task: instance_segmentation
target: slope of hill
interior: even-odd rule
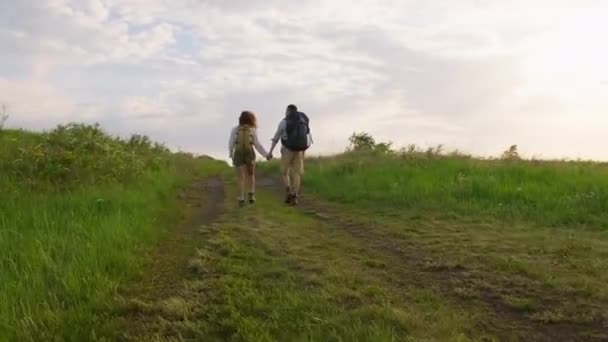
[[[195,178],[220,172],[225,168],[225,163],[200,159],[184,154],[172,154],[161,145],[150,142],[147,137],[134,136],[126,140],[109,136],[97,126],[71,124],[43,133],[9,130],[0,131],[0,313],[0,340],[51,340],[55,338],[79,340],[93,336],[100,319],[94,313],[109,303],[118,286],[141,270],[145,251],[155,244],[166,227],[171,227],[183,211],[174,199],[178,189]]]
[[[409,211],[426,212],[443,212],[476,217],[494,218],[510,222],[532,222],[543,226],[576,228],[585,230],[608,231],[608,163],[526,160],[480,159],[459,155],[442,155],[438,153],[404,152],[395,153],[351,152],[335,158],[322,158],[310,161],[307,171],[307,187],[330,199],[338,202],[401,208]]]
[[[590,163],[533,162],[514,159],[492,161],[435,153],[390,153],[386,151],[360,152],[310,160],[304,182],[304,194],[300,208],[284,206],[276,164],[261,165],[265,175],[259,178],[258,204],[244,208],[237,207],[233,182],[213,183],[214,201],[207,201],[205,219],[194,222],[189,233],[190,258],[180,267],[183,271],[165,279],[153,286],[139,284],[118,301],[116,334],[108,338],[132,341],[230,340],[247,341],[558,341],[603,341],[608,339],[608,255],[608,240],[600,207],[577,201],[575,194],[592,190],[600,200],[605,193],[605,165]],[[163,269],[164,257],[155,259],[153,268]]]
[[[237,207],[235,183],[225,163],[171,152],[137,135],[126,141],[108,136],[95,126],[70,125],[42,134],[12,131],[0,133],[0,185],[2,189],[0,227],[0,340],[200,341],[207,340],[270,341],[395,341],[608,340],[607,169],[605,164],[585,162],[547,162],[519,160],[513,151],[502,160],[482,160],[460,155],[444,155],[437,150],[390,152],[389,144],[339,156],[309,159],[300,208],[284,206],[276,162],[262,164],[257,204],[243,208]]]

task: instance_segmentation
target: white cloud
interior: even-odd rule
[[[602,1],[490,1],[464,0],[459,2],[402,0],[310,1],[216,0],[25,0],[0,3],[0,100],[11,104],[15,124],[37,128],[68,120],[100,121],[115,133],[145,132],[172,145],[224,156],[225,135],[241,110],[252,109],[260,116],[262,134],[271,135],[287,103],[296,103],[313,118],[317,152],[341,150],[352,131],[368,130],[380,138],[401,143],[440,144],[480,153],[497,153],[511,143],[519,143],[532,154],[584,156],[608,159],[608,155],[596,146],[600,133],[608,128],[606,90],[608,49],[601,43],[608,32],[605,22],[608,6]]]
[[[0,78],[0,103],[4,104],[9,108],[10,120],[7,126],[24,126],[38,129],[50,127],[68,120],[72,120],[77,119],[86,120],[86,114],[80,111],[87,105],[79,104],[60,90],[48,84],[42,84],[38,82],[8,80]]]

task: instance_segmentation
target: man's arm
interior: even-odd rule
[[[286,129],[286,121],[282,120],[278,127],[278,128],[272,140],[272,145],[270,149],[269,155],[271,156],[275,148],[279,141],[282,137],[283,136]]]
[[[272,158],[273,160],[273,152],[277,144],[277,142],[273,141],[269,152],[267,157],[267,161],[268,160],[270,161]]]

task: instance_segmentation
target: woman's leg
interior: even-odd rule
[[[245,182],[246,166],[240,166],[236,168],[237,172],[239,190],[239,194],[240,194],[239,200],[244,200],[245,198]]]
[[[249,184],[250,188],[249,186],[250,193],[255,193],[256,184],[255,173],[255,164],[251,164],[247,166],[247,173]]]
[[[249,195],[248,199],[250,204],[254,204],[256,202],[255,193],[256,182],[255,177],[255,164],[253,163],[247,166],[247,176],[249,184]]]

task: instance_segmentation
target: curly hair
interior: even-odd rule
[[[257,121],[256,117],[254,113],[250,111],[243,111],[240,116],[239,121],[239,125],[246,125],[256,129],[257,126]]]

